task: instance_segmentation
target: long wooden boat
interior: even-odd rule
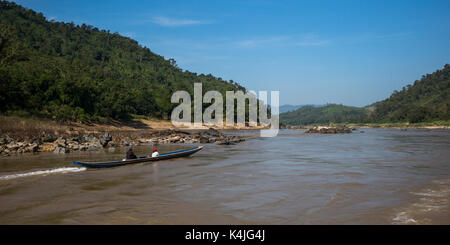
[[[95,162],[84,162],[72,161],[73,164],[85,167],[92,168],[101,168],[116,167],[130,164],[146,162],[153,161],[157,161],[170,159],[175,158],[188,156],[197,152],[204,148],[203,146],[199,146],[194,148],[182,150],[166,153],[161,154],[157,157],[145,156],[140,156],[136,159],[116,160],[111,161]]]

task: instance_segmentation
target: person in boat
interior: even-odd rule
[[[137,157],[134,153],[132,149],[133,148],[129,148],[129,149],[126,154],[126,159],[137,159]]]
[[[159,157],[159,151],[158,153],[157,148],[154,148],[153,150],[152,157]]]

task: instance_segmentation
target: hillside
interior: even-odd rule
[[[89,25],[48,21],[43,15],[10,2],[0,1],[0,113],[11,113],[23,115],[36,115],[61,120],[98,120],[103,118],[128,119],[134,114],[167,119],[175,105],[170,103],[172,92],[179,90],[186,90],[193,94],[193,82],[201,82],[204,90],[216,90],[223,93],[228,90],[246,90],[234,81],[226,81],[211,75],[198,74],[181,70],[173,59],[167,59],[152,52],[149,48],[139,45],[137,41],[106,30],[101,30]]]
[[[287,104],[285,105],[281,105],[279,108],[279,113],[285,113],[283,112],[293,111],[298,109],[302,107],[304,105],[291,105]]]
[[[371,115],[371,119],[375,122],[404,122],[415,123],[437,121],[446,121],[450,120],[449,107],[450,109],[450,65],[446,64],[442,70],[437,70],[436,72],[422,76],[421,80],[416,80],[413,85],[404,86],[401,91],[394,91],[390,97],[380,102],[376,105],[375,109]]]
[[[431,74],[424,75],[421,80],[415,81],[413,85],[407,85],[400,91],[395,91],[390,97],[386,99],[361,108],[340,105],[330,104],[324,107],[314,108],[309,105],[293,111],[280,114],[280,122],[286,125],[299,125],[318,124],[341,123],[420,123],[450,121],[450,116],[449,112],[450,104],[450,65],[446,64],[442,70],[438,70]]]
[[[301,125],[318,124],[341,123],[354,123],[367,122],[368,118],[367,116],[368,112],[365,108],[354,107],[334,104],[328,104],[325,106],[320,107],[308,106],[304,106],[297,110],[280,114],[280,122],[286,125]]]
[[[287,104],[285,105],[281,105],[279,108],[279,112],[282,113],[292,111],[294,111],[304,106],[307,106],[320,107],[324,105],[314,105],[310,104],[306,105],[291,105]]]

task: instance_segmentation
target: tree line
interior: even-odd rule
[[[413,84],[403,87],[401,91],[394,91],[390,97],[376,104],[375,109],[370,115],[370,119],[375,122],[408,122],[413,123],[437,121],[446,121],[450,120],[450,115],[449,111],[450,105],[450,65],[446,64],[443,69],[435,71],[431,74],[424,75],[420,80],[416,80]]]
[[[174,91],[184,90],[193,95],[193,83],[202,82],[204,91],[215,90],[225,95],[225,91],[246,90],[241,85],[231,80],[227,81],[209,74],[198,74],[184,70],[178,67],[175,60],[165,58],[152,52],[149,48],[139,45],[137,41],[106,30],[101,30],[90,25],[48,21],[42,14],[8,1],[0,1],[0,112],[42,116],[60,120],[73,120],[88,121],[109,118],[121,120],[130,119],[133,114],[142,115],[164,119],[168,119],[175,104],[169,102]]]
[[[450,65],[446,64],[443,69],[435,71],[434,73],[424,75],[420,80],[416,80],[413,84],[403,87],[401,91],[394,91],[390,97],[384,100],[362,108],[333,104],[329,104],[320,107],[304,106],[294,111],[284,113],[280,114],[280,120],[283,124],[290,125],[324,124],[335,123],[417,123],[443,121],[450,121],[450,116],[449,112],[450,104]]]

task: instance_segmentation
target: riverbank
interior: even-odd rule
[[[437,121],[439,122],[421,123],[413,123],[415,124],[408,123],[373,123],[357,124],[353,123],[343,124],[317,124],[311,125],[288,125],[284,128],[291,129],[311,129],[315,127],[340,127],[344,126],[352,128],[391,128],[406,129],[410,128],[423,129],[450,129],[450,121]]]
[[[137,119],[127,122],[123,122],[111,121],[103,124],[97,123],[88,124],[73,122],[63,123],[45,119],[35,118],[25,118],[14,116],[0,116],[0,154],[3,156],[9,156],[14,154],[44,152],[67,153],[75,151],[96,151],[105,148],[110,148],[130,146],[135,146],[147,144],[155,145],[162,144],[190,144],[199,143],[203,144],[214,143],[220,145],[226,145],[235,144],[244,141],[246,138],[239,136],[227,136],[222,132],[214,128],[209,128],[205,127],[196,129],[176,128],[169,121],[149,119]],[[222,130],[239,129],[248,129],[245,127],[229,127]]]

